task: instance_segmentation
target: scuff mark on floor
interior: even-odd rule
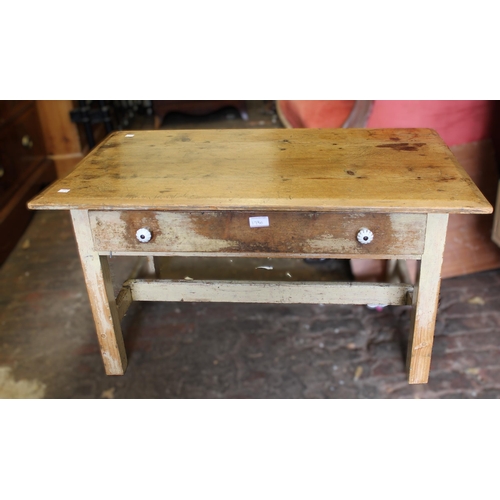
[[[103,391],[101,395],[101,398],[114,399],[114,394],[115,388],[113,387],[111,388]]]
[[[10,367],[0,367],[0,399],[41,399],[45,396],[46,385],[36,380],[24,380],[24,379],[16,381],[11,372],[12,371]]]

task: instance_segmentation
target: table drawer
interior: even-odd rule
[[[418,257],[422,254],[427,215],[423,214],[384,214],[370,213],[358,214],[309,212],[305,213],[289,212],[272,212],[267,215],[262,213],[225,211],[193,212],[109,211],[90,211],[89,215],[94,239],[94,248],[99,252],[187,254],[226,255],[242,256],[246,255],[345,256],[362,256],[382,258],[395,255],[411,257]],[[367,244],[360,243],[356,237],[362,228],[368,228],[373,234],[373,240]],[[151,235],[148,242],[140,242],[136,232],[144,228],[143,233]],[[251,222],[262,222],[267,216],[268,226],[251,227]]]

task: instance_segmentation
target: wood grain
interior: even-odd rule
[[[332,257],[336,255],[345,257],[388,258],[393,255],[404,255],[408,258],[419,258],[423,251],[426,220],[426,214],[325,213],[319,212],[296,213],[292,212],[269,212],[269,227],[251,228],[248,220],[258,212],[209,211],[205,212],[93,211],[89,215],[96,251],[107,253],[111,251],[116,254],[143,252],[167,255],[194,255],[241,256],[246,255],[259,256]],[[358,231],[365,226],[375,234],[371,244],[362,245],[356,238]],[[136,237],[136,231],[144,227],[151,231],[152,237],[148,243],[141,243]]]
[[[30,202],[30,209],[70,209],[107,374],[122,374],[127,363],[119,321],[133,300],[363,304],[413,304],[412,332],[409,343],[408,365],[409,383],[425,383],[428,379],[440,283],[440,274],[449,213],[491,213],[492,207],[435,131],[427,129],[332,129],[145,131],[114,133],[83,160],[76,170]],[[416,290],[411,284],[318,283],[253,281],[129,280],[115,300],[106,256],[110,251],[124,255],[143,255],[155,258],[162,256],[313,257],[423,259]],[[373,230],[375,240],[367,246],[357,242],[356,234],[363,227]],[[268,215],[269,227],[250,228],[249,217]],[[135,232],[146,227],[153,235],[147,244],[137,241]],[[159,266],[150,265],[150,274],[160,274]]]
[[[55,162],[58,178],[62,178],[72,171],[76,165],[80,162],[87,152],[83,150],[79,134],[77,125],[71,121],[70,113],[74,107],[73,101],[67,100],[38,100],[36,102],[48,155]]]
[[[435,131],[428,129],[235,129],[229,130],[149,131],[115,132],[85,157],[75,170],[30,202],[31,209],[68,209],[195,210],[266,210],[336,211],[426,213],[492,213],[492,207],[477,188]],[[58,192],[62,188],[71,190],[65,193]]]
[[[49,155],[65,155],[80,154],[82,149],[77,125],[71,121],[70,113],[74,107],[73,101],[67,100],[38,100],[36,102],[41,122],[47,150]]]
[[[71,214],[90,302],[105,369],[107,375],[122,375],[126,369],[127,361],[120,323],[120,314],[124,312],[126,301],[122,301],[119,312],[115,301],[113,287],[107,257],[98,255],[92,248],[92,239],[87,210],[73,210]]]
[[[409,384],[415,384],[428,383],[436,317],[437,313],[441,280],[441,271],[448,218],[448,214],[429,214],[428,219],[424,252],[420,265],[420,271],[413,296],[413,306],[407,360]]]
[[[129,288],[132,295],[132,300],[141,301],[229,302],[258,303],[361,304],[381,303],[395,305],[407,305],[413,289],[412,285],[402,284],[325,283],[273,282],[260,281],[217,281],[131,280],[124,283],[124,288]]]

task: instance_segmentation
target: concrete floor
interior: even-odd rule
[[[409,321],[409,308],[401,306],[375,311],[362,306],[157,303],[133,303],[122,323],[130,364],[124,377],[107,377],[104,373],[70,219],[68,212],[37,212],[15,250],[0,269],[0,397],[9,398],[255,398],[500,398],[500,269],[443,280],[429,385],[409,386],[406,381],[404,362]],[[254,101],[249,108],[249,121],[243,122],[234,111],[227,110],[199,119],[180,117],[166,120],[161,128],[220,127],[280,127],[270,101]],[[287,268],[292,275],[309,265],[317,275],[348,280],[349,260],[308,263],[301,261]],[[131,259],[114,257],[111,261],[116,287],[134,263]],[[136,128],[149,128],[150,122],[146,117]]]

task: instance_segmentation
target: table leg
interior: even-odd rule
[[[410,384],[428,383],[432,350],[441,279],[441,271],[448,218],[448,214],[428,214],[424,251],[421,259],[419,275],[414,289],[412,318],[407,358],[408,378]]]
[[[71,214],[86,284],[105,370],[107,375],[122,375],[126,369],[127,361],[119,317],[115,300],[107,256],[101,256],[94,251],[92,234],[89,222],[88,211],[84,210],[72,210]]]
[[[159,279],[160,277],[160,263],[159,258],[151,255],[150,255],[146,257],[147,259],[146,272],[149,277]]]

